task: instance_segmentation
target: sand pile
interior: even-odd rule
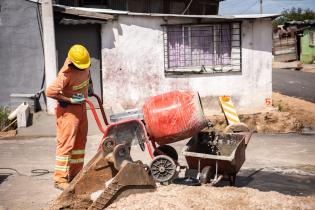
[[[281,133],[300,132],[303,128],[303,124],[288,112],[283,112],[274,111],[270,112],[261,113],[253,114],[249,114],[239,115],[240,120],[248,126],[250,130],[255,132],[262,133]],[[214,125],[217,130],[223,131],[227,125],[225,120],[223,116],[209,116],[209,118]]]
[[[216,187],[206,186],[194,187],[175,185],[170,185],[168,186],[159,186],[156,192],[129,195],[129,197],[123,198],[109,206],[108,209],[133,210],[144,210],[148,209],[155,210],[165,209],[163,210],[176,209],[180,210],[189,209],[224,209],[228,210],[235,209],[246,209],[250,210],[261,209],[266,209],[270,210],[275,209],[315,209],[315,197],[300,197],[285,195],[275,192],[262,192],[254,189],[246,188],[224,187]]]

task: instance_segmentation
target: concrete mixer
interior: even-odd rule
[[[205,118],[199,95],[197,92],[185,90],[178,90],[151,97],[145,101],[142,109],[132,110],[110,116],[110,124],[105,114],[101,100],[97,95],[93,95],[98,101],[104,123],[102,124],[100,120],[93,104],[88,98],[85,102],[89,105],[100,130],[103,134],[97,153],[84,167],[81,171],[70,184],[69,188],[62,193],[53,204],[50,209],[104,209],[114,201],[132,193],[145,192],[154,190],[156,186],[155,182],[168,183],[176,177],[180,169],[178,162],[178,155],[175,149],[168,144],[196,136],[200,131],[209,126],[210,122]],[[134,161],[130,155],[130,149],[133,142],[138,143],[143,151],[147,150],[152,160],[150,166],[145,165],[140,161]],[[93,199],[93,195],[98,192],[98,196]]]

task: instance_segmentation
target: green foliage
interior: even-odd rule
[[[283,109],[285,109],[285,105],[284,105],[282,100],[278,101],[274,101],[273,106],[274,107],[276,108],[278,112],[282,112],[286,110]]]
[[[0,105],[0,130],[1,130],[11,122],[8,119],[9,112],[8,108],[4,107],[1,107]]]
[[[278,105],[278,111],[281,112],[283,111],[283,106],[280,102]]]
[[[306,9],[298,8],[293,7],[293,8],[286,10],[285,9],[282,13],[281,11],[281,16],[277,18],[273,21],[273,26],[282,25],[287,21],[291,21],[293,20],[297,21],[310,20],[315,19],[315,13],[314,11],[310,9]]]
[[[272,25],[273,27],[277,27],[279,25],[283,25],[286,21],[290,20],[284,16],[279,16],[281,17],[278,17],[272,21]]]
[[[289,20],[294,20],[299,21],[315,19],[315,12],[310,9],[306,9],[304,10],[300,8],[296,8],[294,7],[289,10],[286,10],[281,13],[281,15],[285,17]]]

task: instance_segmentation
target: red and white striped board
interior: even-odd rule
[[[220,104],[222,108],[224,114],[229,125],[232,125],[240,123],[240,120],[238,116],[235,108],[231,98],[230,96],[220,96],[219,98]]]

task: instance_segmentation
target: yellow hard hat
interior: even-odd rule
[[[89,52],[87,50],[84,46],[77,44],[71,47],[68,53],[68,57],[70,60],[77,68],[82,69],[87,69],[90,65],[91,64]]]

